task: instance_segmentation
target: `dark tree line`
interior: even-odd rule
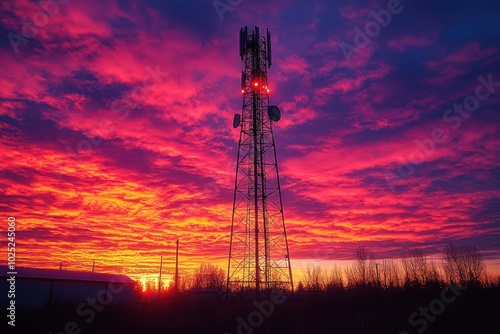
[[[363,246],[356,248],[356,259],[351,265],[344,268],[334,264],[330,269],[325,269],[319,266],[308,267],[304,275],[298,282],[295,287],[297,291],[317,292],[364,288],[378,288],[382,289],[440,287],[452,284],[481,287],[494,286],[500,286],[500,276],[495,277],[487,273],[483,257],[475,246],[448,244],[445,248],[441,259],[430,259],[420,250],[416,249],[405,252],[400,259],[373,259]],[[195,289],[206,289],[223,291],[225,287],[226,272],[215,264],[203,263],[190,275],[181,275],[179,282],[179,292]],[[158,283],[153,280],[146,283],[146,293],[157,293]],[[172,292],[174,288],[172,279],[169,285],[162,285],[162,293]]]
[[[410,250],[403,254],[400,259],[388,259],[378,260],[371,258],[364,247],[358,247],[356,251],[356,261],[342,270],[339,266],[335,266],[329,270],[316,266],[307,268],[306,272],[297,285],[297,290],[312,292],[374,287],[384,289],[405,288],[441,287],[450,284],[456,284],[479,287],[500,286],[500,276],[494,277],[487,273],[483,257],[475,246],[448,244],[444,250],[442,260],[429,259],[421,250]]]
[[[224,289],[226,276],[225,271],[221,268],[213,264],[207,263],[202,263],[199,267],[195,269],[193,275],[180,275],[178,291],[183,292],[195,289],[205,289],[222,291]],[[158,280],[150,280],[146,282],[145,293],[148,294],[157,294],[158,290]],[[174,283],[175,282],[173,278],[168,285],[166,284],[161,284],[162,294],[169,294],[174,292],[175,288]]]

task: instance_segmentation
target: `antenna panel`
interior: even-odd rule
[[[241,115],[238,113],[237,112],[234,116],[233,123],[233,128],[236,128],[240,126],[241,122]]]
[[[245,54],[246,48],[245,34],[245,30],[243,27],[240,31],[240,56],[242,60],[244,55]]]
[[[267,29],[267,53],[268,67],[270,68],[272,64],[272,60],[271,45],[271,35],[269,29]]]

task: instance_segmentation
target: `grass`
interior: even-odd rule
[[[344,334],[381,334],[406,332],[415,334],[422,326],[411,326],[408,319],[412,313],[418,312],[419,307],[428,307],[430,302],[441,297],[441,289],[428,289],[424,290],[354,290],[312,294],[298,294],[293,302],[289,298],[283,305],[275,305],[274,311],[268,318],[264,317],[262,325],[238,332],[238,316],[244,319],[257,310],[251,299],[226,301],[215,297],[197,297],[182,295],[175,300],[167,300],[159,302],[137,302],[130,305],[108,306],[101,312],[96,313],[95,319],[88,324],[76,312],[76,305],[57,305],[50,309],[34,310],[19,310],[16,329],[17,333],[65,333],[64,328],[69,321],[77,322],[78,328],[67,333],[177,333],[230,334],[249,333],[276,334],[284,333],[303,334]],[[500,305],[500,289],[476,289],[468,288],[454,302],[445,305],[445,310],[432,321],[427,321],[427,327],[423,332],[428,334],[493,333],[500,328]]]

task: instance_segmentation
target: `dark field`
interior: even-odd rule
[[[470,287],[455,294],[451,289],[445,290],[441,288],[406,290],[399,289],[389,290],[352,290],[332,292],[308,293],[296,295],[293,301],[289,298],[282,304],[276,305],[264,298],[264,316],[253,303],[254,299],[240,300],[233,299],[226,301],[216,296],[200,296],[180,295],[174,300],[147,302],[137,302],[133,305],[107,306],[100,312],[96,312],[93,320],[86,324],[88,318],[79,316],[76,311],[77,305],[56,305],[52,309],[36,310],[17,310],[16,333],[207,333],[227,334],[246,333],[295,333],[300,334],[329,333],[357,333],[362,334],[392,333],[397,334],[401,332],[435,334],[454,333],[500,333],[500,288],[474,288]],[[424,315],[418,315],[420,307],[429,308],[436,313],[429,312]],[[414,312],[413,323],[408,320]],[[243,318],[246,324],[240,325]],[[249,321],[249,315],[254,315]]]

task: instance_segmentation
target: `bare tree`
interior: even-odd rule
[[[367,257],[368,259],[368,255],[364,247],[365,246],[359,246],[356,251],[356,256],[357,260],[355,266],[355,270],[358,277],[358,281],[362,286],[366,286],[368,281],[369,269],[368,262]]]
[[[495,275],[485,270],[482,281],[482,286],[490,288],[500,288],[500,275]]]
[[[356,272],[355,266],[353,263],[351,266],[347,266],[345,269],[345,274],[347,282],[347,287],[350,289],[357,287],[359,284],[358,278]]]
[[[347,280],[347,285],[350,287],[366,287],[370,285],[374,285],[377,280],[376,270],[375,266],[373,262],[368,260],[368,254],[364,247],[365,246],[359,246],[356,251],[356,261],[350,266],[345,269],[345,272]]]
[[[323,271],[320,266],[316,266],[310,267],[308,266],[305,274],[302,281],[303,281],[304,289],[307,291],[315,291],[315,292],[323,290],[325,286],[325,275]]]
[[[221,290],[224,286],[225,278],[225,271],[217,266],[212,264],[202,263],[195,271],[192,282],[191,287],[193,289],[217,289]]]
[[[481,285],[481,280],[485,272],[485,267],[482,255],[480,253],[474,246],[462,245],[457,246],[451,243],[445,246],[443,266],[447,279],[452,283],[457,283],[462,285],[475,286]]]
[[[334,291],[343,290],[344,288],[344,281],[341,268],[339,266],[335,265],[334,265],[331,270],[328,274],[325,274],[325,280],[324,289],[328,291]]]
[[[426,284],[428,277],[428,262],[426,257],[420,250],[416,249],[408,251],[405,255],[404,253],[402,259],[402,264],[404,272],[405,278],[405,286],[414,287],[422,287]]]
[[[299,293],[305,292],[305,288],[303,283],[301,282],[303,281],[299,281],[297,285],[296,292]]]
[[[140,298],[140,296],[142,296],[145,290],[142,285],[140,281],[139,280],[135,280],[134,285],[134,295],[136,298]]]
[[[400,287],[402,284],[403,280],[401,276],[400,266],[398,264],[394,259],[384,259],[381,263],[381,267],[380,271],[381,277],[381,282],[382,286],[386,289],[390,289]]]
[[[382,287],[381,273],[381,269],[382,263],[376,260],[372,259],[371,259],[369,264],[368,279],[368,283],[370,286],[381,287]]]
[[[441,277],[442,277],[438,268],[434,260],[430,260],[428,263],[427,268],[428,266],[427,271],[426,286],[429,287],[440,287],[444,284]]]
[[[491,287],[500,288],[500,275],[495,276],[497,277],[492,278],[491,283]]]
[[[152,279],[147,279],[145,285],[144,294],[148,295],[152,294],[156,294],[158,291],[158,282]]]

